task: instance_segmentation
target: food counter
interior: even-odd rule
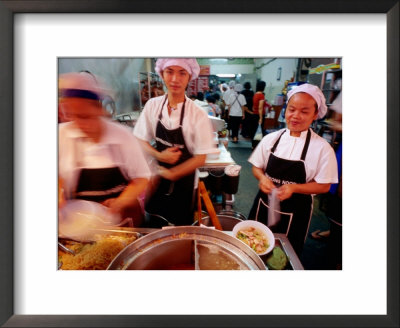
[[[232,237],[232,231],[220,231],[213,229],[195,226],[187,226],[183,227],[169,227],[161,229],[137,228],[127,228],[113,227],[109,229],[102,229],[98,232],[102,235],[97,241],[81,243],[65,239],[60,239],[59,254],[59,269],[64,270],[68,269],[77,270],[109,269],[128,270],[138,269],[145,270],[228,270],[234,269],[239,270],[264,270],[268,269],[266,264],[271,253],[263,256],[259,256],[240,240]],[[275,246],[280,248],[287,257],[287,263],[284,270],[304,270],[292,247],[284,234],[275,234]],[[72,250],[73,254],[67,250]]]
[[[204,170],[212,168],[223,168],[229,165],[235,164],[235,162],[231,156],[230,152],[229,152],[223,144],[224,143],[219,143],[218,146],[218,151],[214,154],[212,154],[208,155],[204,166],[200,168],[200,170]]]

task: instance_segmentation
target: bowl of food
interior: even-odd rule
[[[235,225],[232,231],[234,237],[240,240],[256,252],[259,256],[267,254],[272,251],[275,245],[275,239],[273,234],[271,230],[265,225],[257,221],[251,220],[246,220]]]

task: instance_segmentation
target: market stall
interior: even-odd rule
[[[182,226],[180,227],[168,227],[160,229],[110,227],[106,229],[98,229],[98,234],[91,242],[76,241],[66,238],[59,239],[59,270],[187,270],[302,270],[304,269],[285,235],[275,234],[275,246],[272,252],[264,256],[260,256],[244,243],[233,236],[231,231],[219,231],[212,228],[193,226]]]

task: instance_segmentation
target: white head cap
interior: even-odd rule
[[[307,93],[308,94],[313,97],[317,104],[318,110],[318,118],[320,119],[324,117],[327,111],[327,109],[325,97],[322,92],[317,86],[306,83],[296,87],[289,91],[287,99],[287,103],[289,103],[290,98],[295,94],[301,92]]]
[[[193,80],[197,78],[200,72],[200,67],[195,58],[161,58],[156,61],[155,71],[159,74],[159,75],[162,79],[162,73],[164,69],[170,66],[179,66],[183,68],[190,74],[191,78],[191,80]]]
[[[236,81],[231,80],[229,83],[229,87],[232,88],[234,87],[236,83],[234,82]]]
[[[240,84],[236,84],[234,87],[234,91],[235,91],[239,93],[243,90],[243,86]]]
[[[97,100],[101,100],[107,95],[113,96],[112,91],[100,77],[88,72],[80,72],[64,73],[59,76],[59,88],[61,97],[70,97],[85,98]]]

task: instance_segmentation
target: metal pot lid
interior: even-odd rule
[[[250,248],[242,242],[224,232],[204,227],[192,226],[181,226],[177,227],[168,227],[149,234],[137,240],[124,248],[114,259],[106,270],[127,270],[134,269],[137,262],[144,262],[143,259],[153,254],[159,254],[158,249],[159,251],[177,241],[192,241],[197,245],[205,245],[211,249],[219,249],[224,255],[233,259],[240,265],[240,269],[249,270],[267,270],[263,260]],[[196,269],[200,269],[196,265]]]

